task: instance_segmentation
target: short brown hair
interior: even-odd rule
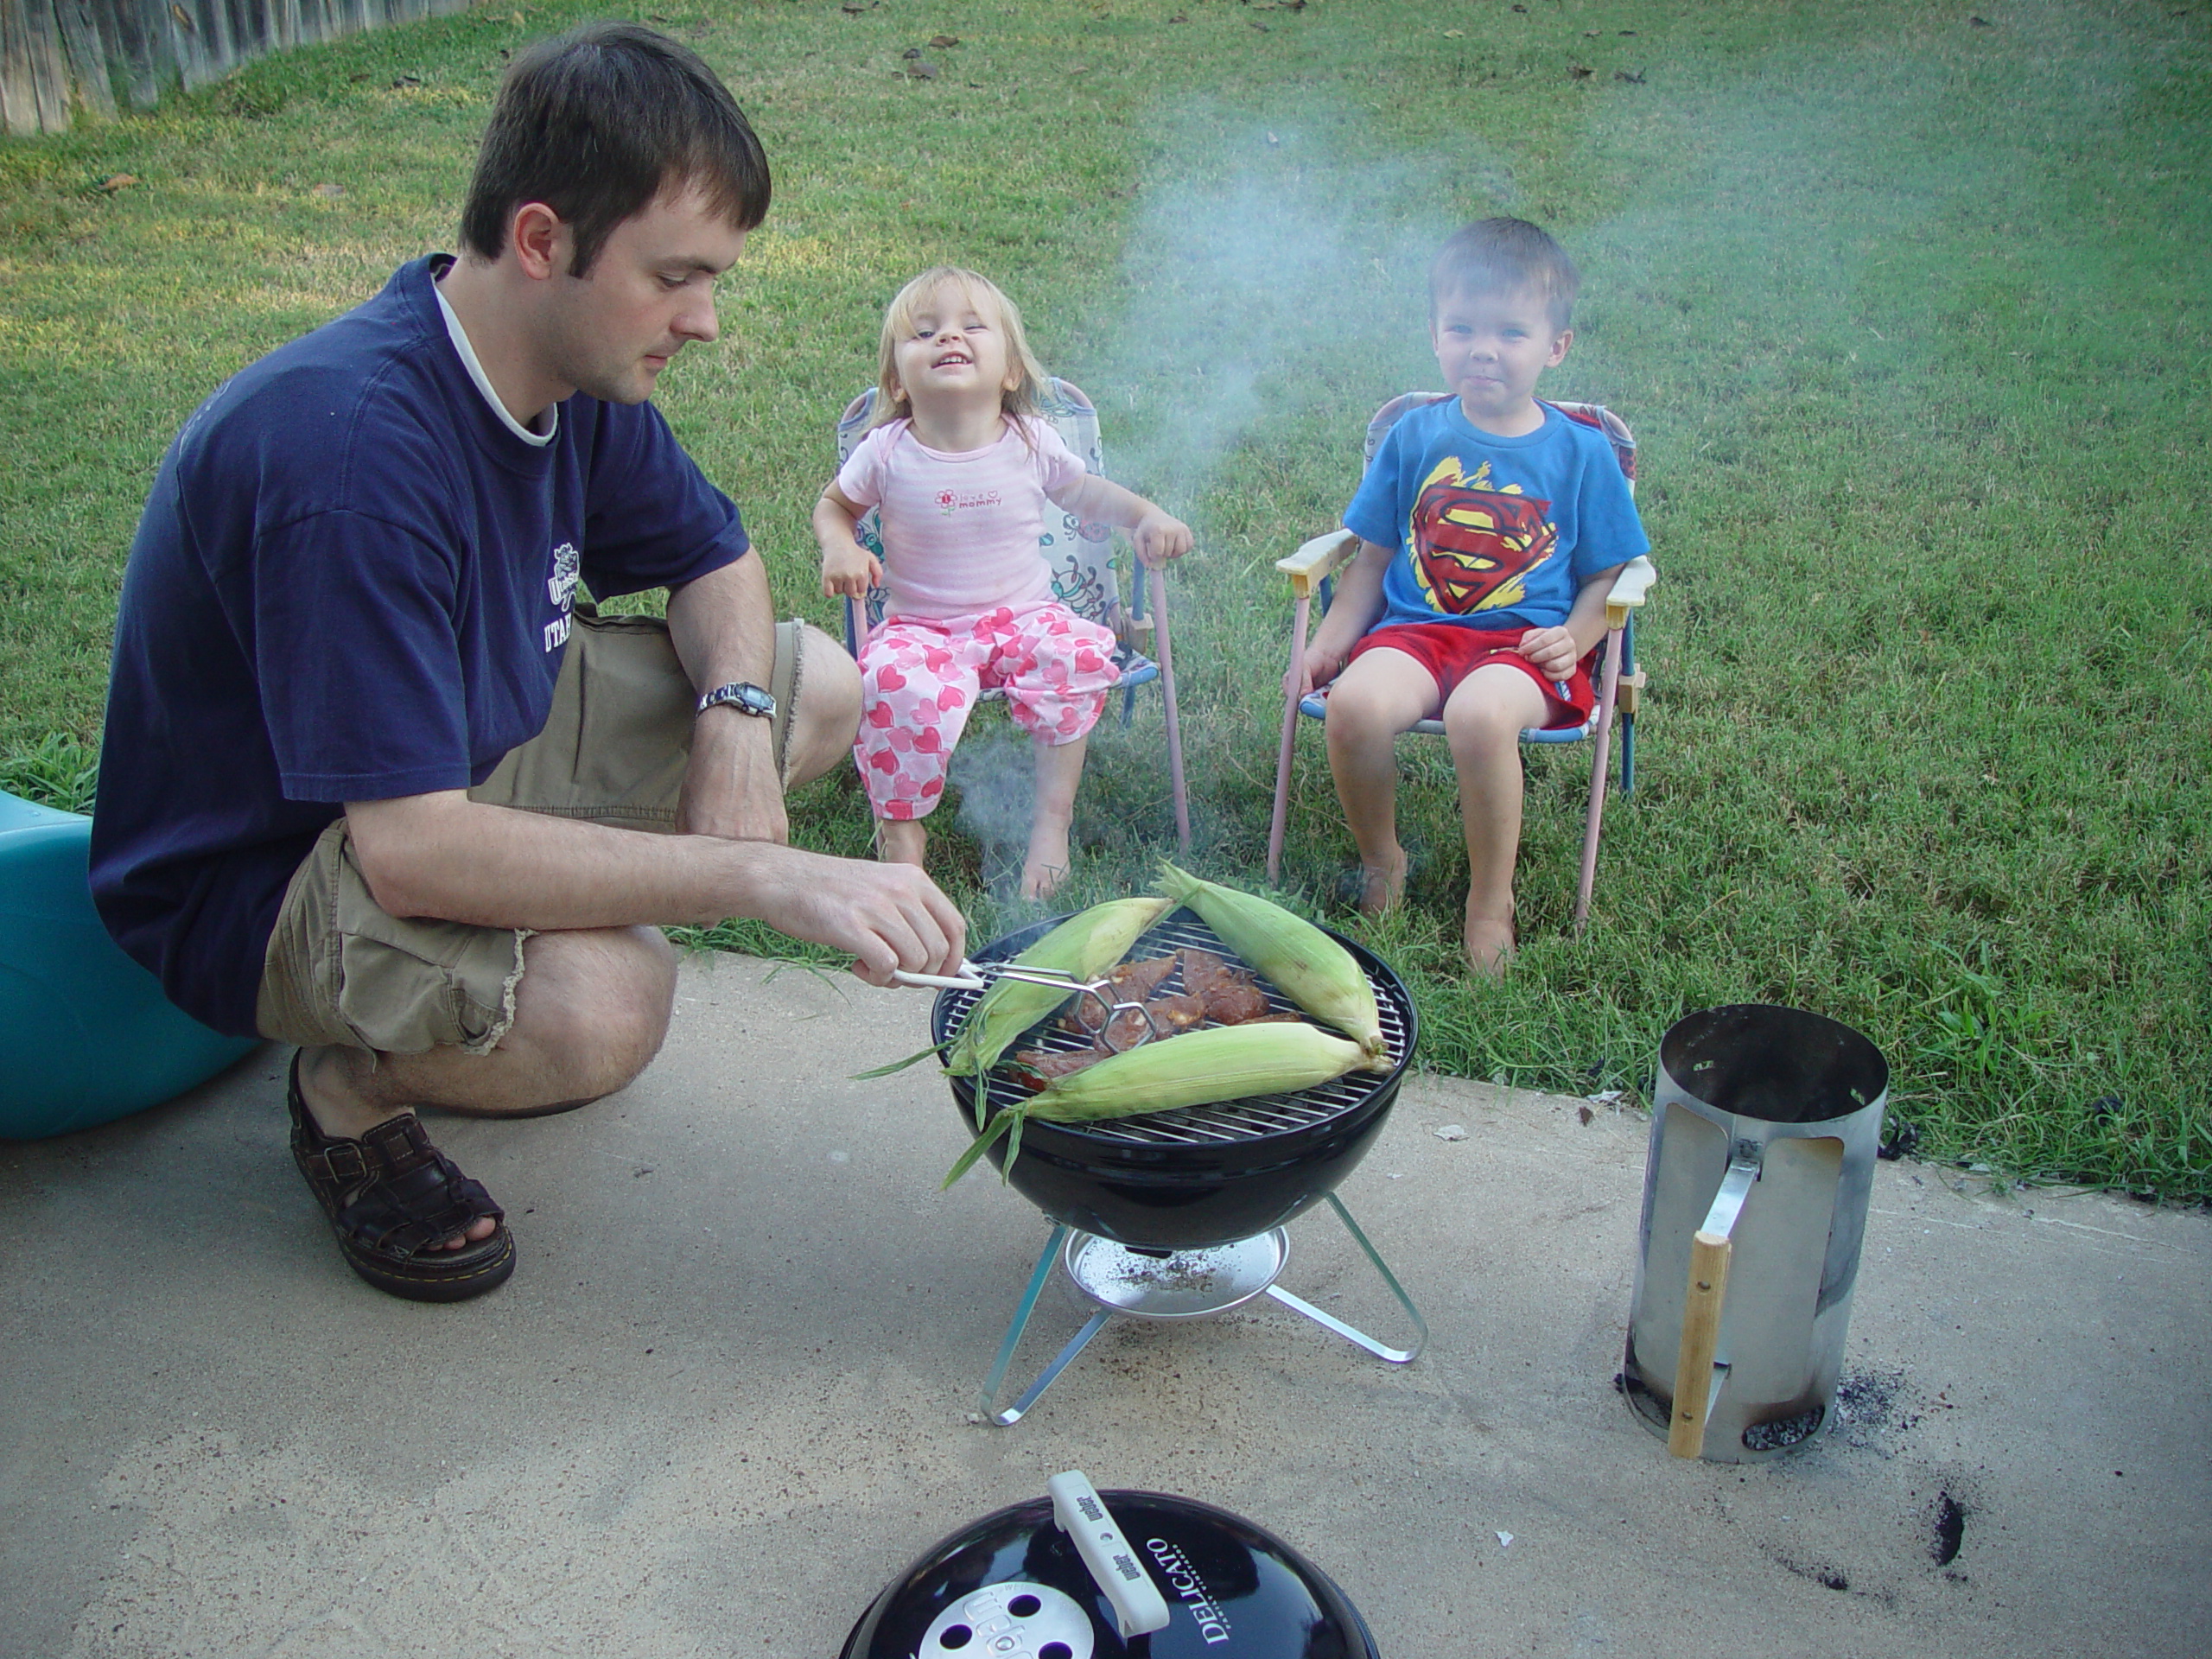
[[[1569,326],[1579,287],[1579,273],[1565,250],[1543,229],[1529,222],[1509,217],[1495,217],[1467,224],[1446,240],[1430,263],[1429,283],[1432,321],[1444,297],[1457,293],[1475,294],[1529,289],[1542,298],[1554,328],[1563,331]]]
[[[772,194],[765,151],[726,86],[696,54],[651,29],[628,23],[599,22],[535,44],[516,59],[505,77],[478,158],[459,230],[463,248],[488,260],[501,257],[514,212],[527,202],[544,202],[569,226],[575,241],[571,275],[583,276],[613,230],[663,195],[694,187],[733,226],[748,231],[765,219]]]

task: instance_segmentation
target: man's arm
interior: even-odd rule
[[[789,834],[781,779],[777,772],[771,721],[724,705],[697,717],[679,807],[678,829],[686,832],[742,840],[785,841]],[[670,591],[667,618],[675,650],[697,694],[741,680],[768,687],[773,668],[775,616],[765,569],[757,550]]]
[[[854,953],[861,977],[882,985],[894,968],[938,973],[953,972],[965,950],[965,918],[917,868],[834,858],[760,841],[697,835],[647,835],[470,801],[463,791],[449,791],[346,806],[356,854],[373,897],[391,915],[431,917],[483,925],[558,931],[648,924],[710,924],[734,916],[760,919],[792,936]]]

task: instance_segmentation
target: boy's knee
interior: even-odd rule
[[[1361,683],[1339,681],[1332,690],[1325,706],[1325,728],[1332,739],[1350,738],[1365,740],[1375,736],[1391,721],[1382,699]]]
[[[1517,751],[1520,734],[1530,721],[1519,704],[1494,699],[1458,699],[1446,706],[1443,718],[1447,741],[1455,754],[1477,754],[1492,756],[1505,751]]]

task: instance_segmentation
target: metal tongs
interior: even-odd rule
[[[1112,985],[1111,976],[1085,981],[1065,971],[1009,963],[981,964],[963,958],[957,976],[937,976],[895,969],[891,976],[895,982],[907,986],[959,989],[985,989],[995,978],[1065,990],[1076,995],[1073,1016],[1079,1027],[1108,1052],[1119,1052],[1139,1046],[1162,1035],[1149,1007],[1141,1001],[1116,1000],[1107,995]],[[1117,1018],[1125,1012],[1137,1015],[1136,1031],[1124,1040],[1116,1040]]]

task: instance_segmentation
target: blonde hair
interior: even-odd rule
[[[906,283],[887,307],[880,341],[878,391],[870,429],[912,416],[911,400],[899,389],[895,363],[897,346],[911,334],[914,315],[943,288],[957,285],[963,289],[980,311],[984,302],[995,309],[1006,339],[1009,369],[1017,374],[1016,385],[1003,391],[1002,412],[1017,421],[1038,415],[1042,388],[1047,377],[1029,347],[1019,308],[995,284],[976,271],[943,264],[928,269]]]

